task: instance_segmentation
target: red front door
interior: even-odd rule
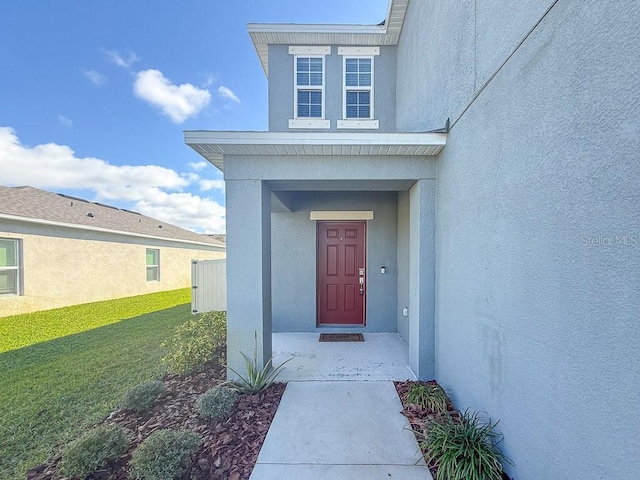
[[[318,325],[365,325],[365,248],[366,222],[342,222],[318,221],[317,281],[318,291]]]

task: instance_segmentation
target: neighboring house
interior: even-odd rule
[[[84,303],[189,287],[192,259],[203,260],[225,257],[225,244],[213,239],[137,213],[65,195],[53,193],[29,187],[0,187],[0,317]]]
[[[320,331],[397,332],[409,345],[410,366],[420,379],[435,378],[450,392],[458,408],[470,407],[498,420],[505,439],[502,448],[517,466],[507,468],[517,479],[633,479],[640,473],[640,26],[640,2],[551,0],[442,2],[434,0],[391,0],[384,25],[249,24],[248,29],[268,80],[269,132],[186,131],[185,142],[225,173],[228,247],[228,361],[234,369],[243,366],[239,351],[251,353],[255,330],[262,360],[271,356],[271,332]]]

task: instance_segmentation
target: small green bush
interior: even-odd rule
[[[92,472],[102,467],[110,460],[114,459],[127,452],[129,446],[129,442],[123,428],[116,426],[99,426],[87,432],[79,438],[68,444],[63,450],[58,468],[63,475],[74,478],[83,478]]]
[[[188,321],[176,328],[175,335],[161,346],[168,347],[169,353],[162,359],[170,372],[181,374],[202,370],[206,363],[220,357],[221,351],[226,342],[226,312],[208,312]]]
[[[166,390],[161,381],[149,381],[137,385],[128,391],[125,395],[120,404],[120,408],[129,410],[142,411],[147,411],[155,399]]]
[[[423,409],[428,409],[436,413],[445,413],[447,410],[447,402],[448,398],[446,393],[443,388],[436,384],[430,383],[411,383],[404,400],[408,403],[417,405]]]
[[[215,386],[207,391],[197,399],[196,406],[200,414],[206,418],[215,419],[221,419],[226,417],[230,414],[237,396],[237,392],[229,388],[222,386]]]
[[[189,463],[190,457],[198,448],[202,440],[201,436],[195,432],[187,431],[158,430],[145,439],[133,453],[130,463],[130,472],[132,477],[136,479],[155,480],[172,480],[181,477],[187,468]]]
[[[512,463],[500,451],[497,446],[502,439],[502,435],[493,430],[498,422],[493,423],[489,420],[486,424],[481,421],[477,413],[470,413],[467,409],[458,420],[447,414],[442,420],[433,423],[421,445],[426,451],[426,456],[434,460],[437,466],[436,480],[501,480],[503,470],[501,462]]]

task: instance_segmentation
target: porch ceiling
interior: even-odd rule
[[[349,132],[257,132],[227,131],[185,131],[185,143],[222,171],[224,170],[224,156],[229,155],[258,156],[407,156],[428,156],[437,155],[446,144],[447,135],[443,133],[371,133]]]

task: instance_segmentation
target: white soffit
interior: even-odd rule
[[[347,220],[351,221],[362,220],[373,220],[374,216],[374,211],[310,211],[310,220]]]
[[[443,133],[382,133],[360,132],[268,132],[224,131],[184,131],[185,143],[222,171],[224,167],[224,156],[229,155],[254,156],[436,156],[446,144],[447,135]]]
[[[268,45],[333,45],[356,46],[380,46],[397,45],[400,36],[409,0],[389,0],[389,5],[384,24],[378,25],[333,25],[311,24],[269,24],[251,23],[247,25],[248,31],[265,72],[268,78]]]

